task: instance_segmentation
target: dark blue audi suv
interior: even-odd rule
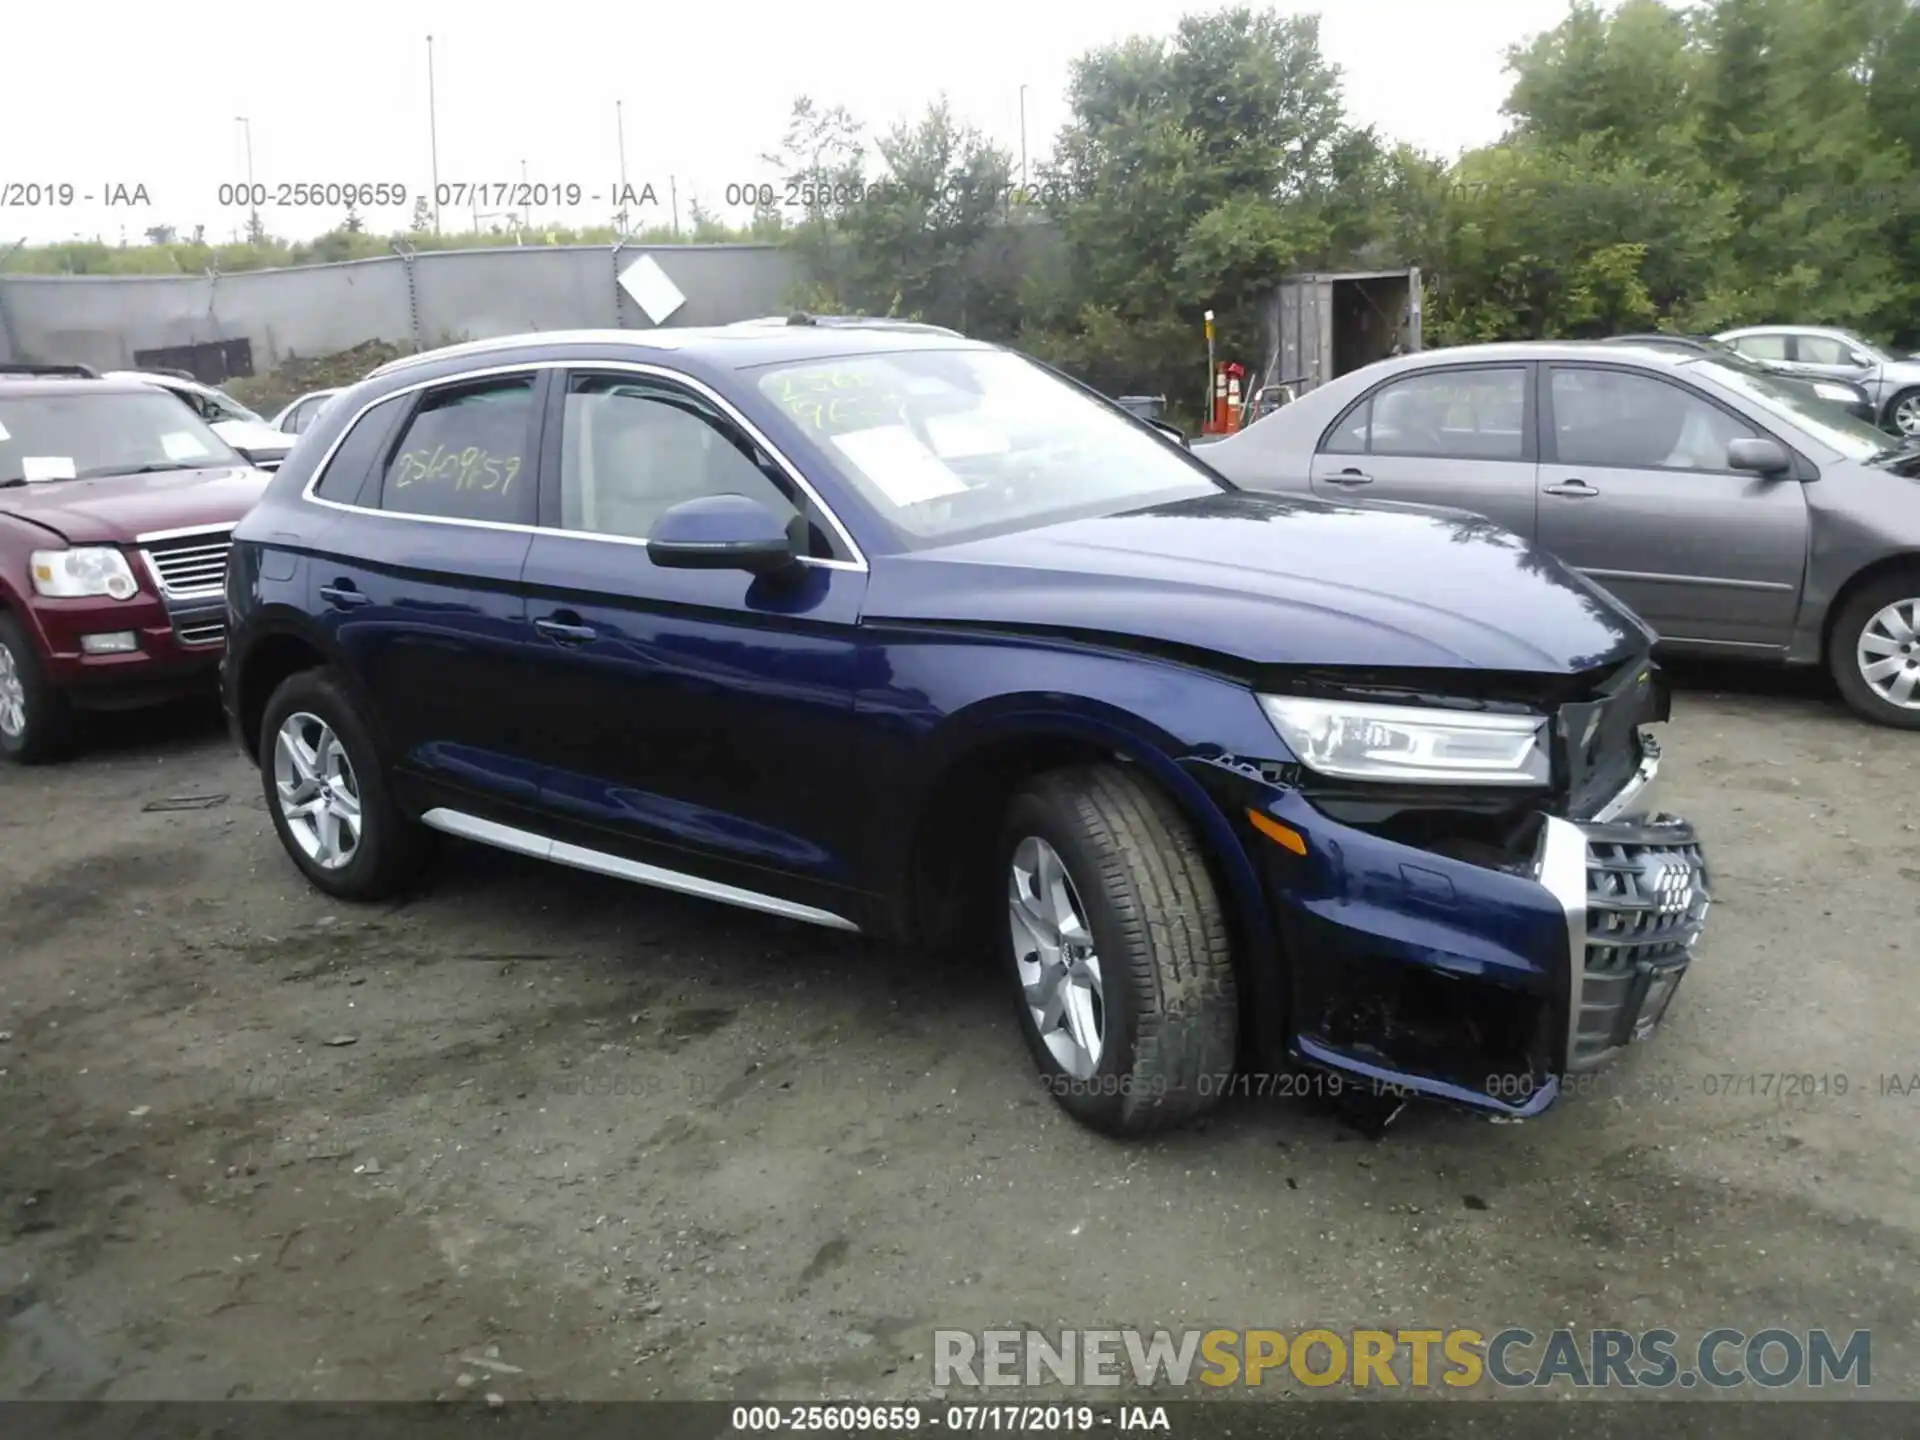
[[[1645,626],[1594,586],[1489,521],[1461,512],[1260,495],[1236,488],[1162,431],[1034,360],[931,327],[795,321],[789,325],[539,334],[462,345],[393,362],[339,398],[300,439],[232,543],[225,703],[292,862],[328,895],[372,900],[412,883],[441,835],[908,945],[997,947],[1013,1008],[1047,1087],[1078,1120],[1113,1134],[1133,1134],[1192,1118],[1257,1075],[1307,1077],[1324,1090],[1431,1096],[1504,1117],[1537,1114],[1579,1074],[1654,1030],[1688,967],[1710,900],[1696,834],[1649,800],[1668,699]]]

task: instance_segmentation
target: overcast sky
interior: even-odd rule
[[[427,34],[433,38],[439,181],[450,185],[531,179],[609,197],[620,170],[615,101],[624,102],[627,183],[656,189],[664,222],[673,188],[724,215],[727,185],[775,178],[758,157],[775,146],[797,93],[844,105],[875,130],[918,115],[935,93],[1018,157],[1023,83],[1028,154],[1036,166],[1064,119],[1068,62],[1088,49],[1134,34],[1169,34],[1181,13],[1210,7],[1173,0],[981,0],[941,6],[862,0],[672,4],[651,0],[561,0],[512,6],[462,0],[328,0],[316,6],[221,9],[114,0],[64,7],[13,2],[5,20],[7,124],[0,131],[0,246],[94,234],[137,241],[155,223],[227,237],[244,225],[246,209],[220,205],[220,185],[247,179],[245,132],[251,130],[253,178],[261,184],[389,182],[417,195],[431,189]],[[1568,0],[1280,0],[1279,10],[1322,13],[1323,49],[1343,71],[1350,114],[1399,138],[1448,155],[1499,137],[1505,47],[1558,23]],[[340,208],[268,209],[262,219],[274,234],[309,237],[338,223]],[[571,214],[536,212],[534,222],[606,223],[614,206],[606,197]],[[74,186],[71,208],[23,205],[44,184]],[[404,227],[411,205],[365,212],[374,230]],[[143,186],[149,205],[103,205],[109,193],[133,196]]]

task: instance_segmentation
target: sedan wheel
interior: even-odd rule
[[[1839,690],[1854,710],[1879,724],[1920,731],[1920,570],[1911,570],[1882,577],[1860,588],[1844,603],[1832,626],[1827,662]]]
[[[1907,393],[1896,400],[1889,413],[1889,422],[1892,428],[1903,436],[1920,436],[1920,389]]]
[[[350,864],[358,850],[363,822],[359,786],[344,745],[328,724],[312,713],[300,712],[287,717],[278,730],[274,753],[274,778],[281,811],[293,840],[311,861],[322,869],[335,870]]]
[[[1920,597],[1892,602],[1877,611],[1863,627],[1856,643],[1856,658],[1862,678],[1879,697],[1898,708],[1920,711]]]

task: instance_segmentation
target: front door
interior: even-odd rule
[[[1784,647],[1792,637],[1807,554],[1809,523],[1803,485],[1793,477],[1767,477],[1727,468],[1729,442],[1762,434],[1752,423],[1689,387],[1632,369],[1561,364],[1547,367],[1542,399],[1544,444],[1540,470],[1540,544],[1620,597],[1668,641],[1734,648]]]
[[[848,891],[848,864],[868,802],[852,715],[865,569],[837,553],[806,499],[726,414],[693,390],[649,375],[584,369],[556,378],[541,494],[542,528],[527,557],[525,581],[539,656],[541,803],[562,838],[743,891],[844,915],[861,902]],[[787,517],[804,561],[780,577],[657,567],[650,560],[644,538],[663,512],[686,499],[722,493],[744,494]]]
[[[1310,471],[1313,492],[1325,498],[1400,501],[1462,508],[1485,516],[1525,538],[1532,539],[1536,521],[1536,467],[1531,418],[1530,364],[1426,368],[1382,385],[1349,409],[1322,439]]]

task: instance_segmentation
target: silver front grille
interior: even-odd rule
[[[216,596],[223,594],[227,559],[231,544],[231,526],[218,529],[161,537],[142,537],[150,541],[142,551],[143,557],[164,598],[168,600],[186,600]]]
[[[176,624],[175,635],[181,644],[187,646],[209,646],[223,643],[227,627],[222,619]]]
[[[1570,1065],[1579,1069],[1651,1029],[1685,969],[1711,903],[1710,883],[1702,852],[1690,830],[1678,829],[1671,840],[1660,837],[1660,825],[1587,827],[1585,941],[1578,1013],[1571,1037]]]

